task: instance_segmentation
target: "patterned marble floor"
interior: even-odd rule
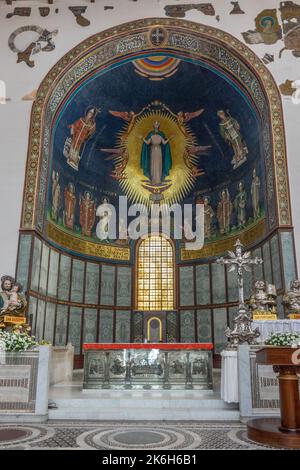
[[[49,449],[123,450],[194,450],[199,449],[222,450],[238,450],[271,449],[266,446],[260,446],[248,440],[246,433],[246,426],[238,422],[215,423],[195,422],[191,423],[187,422],[84,422],[50,421],[45,424],[8,425],[0,424],[0,449],[18,449],[22,450]]]

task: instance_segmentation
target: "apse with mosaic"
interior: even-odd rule
[[[253,227],[262,222],[265,215],[264,166],[262,162],[258,114],[253,103],[237,83],[220,71],[203,62],[177,56],[157,54],[137,57],[128,61],[121,62],[94,75],[84,82],[64,105],[56,119],[52,140],[52,184],[49,188],[47,216],[50,224],[64,231],[90,239],[98,243],[96,208],[105,201],[118,206],[118,195],[127,196],[130,203],[140,202],[149,207],[154,203],[164,204],[204,202],[209,223],[205,234],[206,242],[214,241]],[[151,167],[150,159],[152,136],[156,134],[161,140],[161,161],[155,168]],[[90,209],[90,226],[83,229],[80,212],[81,202],[87,198]],[[59,178],[60,198],[55,197],[56,178]],[[68,220],[68,204],[73,218]],[[116,240],[106,240],[107,244]]]

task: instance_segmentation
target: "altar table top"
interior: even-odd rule
[[[84,350],[109,350],[132,349],[148,349],[171,350],[213,350],[213,343],[86,343],[82,346]]]

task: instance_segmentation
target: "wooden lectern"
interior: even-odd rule
[[[272,365],[275,373],[278,373],[280,401],[281,418],[263,418],[250,420],[247,424],[248,430],[247,434],[250,440],[278,447],[296,448],[300,448],[300,412],[299,383],[297,373],[300,374],[300,349],[285,347],[269,347],[259,350],[256,354],[256,363],[266,365]]]

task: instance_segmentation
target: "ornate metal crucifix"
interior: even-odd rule
[[[257,327],[253,332],[251,325],[252,320],[244,301],[244,288],[243,271],[251,271],[251,265],[258,265],[263,263],[263,260],[257,257],[252,260],[250,251],[243,253],[242,248],[243,246],[239,239],[235,242],[235,252],[231,251],[228,251],[230,258],[225,259],[224,257],[217,259],[217,263],[230,266],[229,272],[237,271],[238,280],[239,300],[238,314],[233,321],[234,327],[232,330],[228,327],[225,331],[225,335],[228,337],[230,342],[227,349],[236,349],[239,343],[245,343],[252,344],[255,342],[255,338],[261,335]]]
[[[242,248],[243,246],[239,239],[238,239],[235,244],[236,249],[235,252],[231,251],[228,251],[230,258],[225,259],[224,257],[217,259],[217,263],[230,266],[229,272],[237,271],[238,280],[239,300],[239,307],[245,307],[244,296],[244,289],[243,270],[251,273],[251,265],[258,265],[263,263],[263,259],[256,257],[254,259],[250,258],[252,252],[245,252],[243,255]]]

